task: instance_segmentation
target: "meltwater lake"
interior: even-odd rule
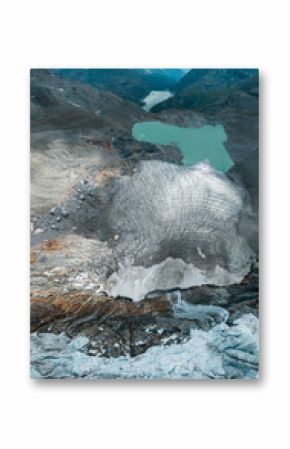
[[[233,162],[224,145],[227,139],[226,131],[222,125],[208,125],[198,128],[184,128],[155,121],[153,122],[143,122],[137,123],[133,126],[132,133],[133,137],[140,141],[161,145],[174,145],[179,148],[183,156],[183,164],[189,166],[202,161],[207,161],[218,170],[222,172],[227,172],[233,166]]]

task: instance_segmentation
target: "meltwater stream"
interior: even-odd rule
[[[192,304],[182,298],[182,294],[180,290],[175,291],[168,294],[168,295],[172,303],[173,313],[175,317],[183,319],[187,319],[192,320],[194,319],[208,321],[210,325],[217,324],[226,323],[228,319],[229,315],[228,311],[221,307],[213,305],[206,305]]]

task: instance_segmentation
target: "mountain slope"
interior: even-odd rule
[[[208,124],[222,124],[226,131],[228,138],[226,145],[231,157],[235,163],[232,173],[240,178],[248,190],[252,198],[254,205],[258,206],[258,172],[259,118],[259,83],[258,70],[252,69],[218,69],[214,70],[204,69],[194,69],[187,73],[176,86],[176,92],[174,96],[154,107],[150,112],[173,111],[183,112],[186,116],[186,111],[191,111],[202,114]]]
[[[123,99],[141,103],[143,98],[153,90],[161,90],[170,88],[174,85],[178,78],[178,69],[170,71],[155,69],[99,69],[53,69],[52,72],[70,79],[76,79],[99,89],[112,91]]]
[[[166,150],[155,145],[139,142],[132,137],[132,127],[136,122],[150,119],[151,115],[147,113],[137,104],[127,101],[108,91],[103,91],[75,80],[68,79],[52,74],[46,70],[31,70],[31,161],[32,201],[31,206],[33,214],[40,214],[55,206],[59,200],[71,192],[74,185],[89,172],[93,170],[120,165],[123,159],[133,164],[140,159],[154,159],[169,160],[173,162],[180,162],[181,158],[180,151],[171,147]]]

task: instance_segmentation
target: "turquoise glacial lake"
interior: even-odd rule
[[[206,125],[200,128],[184,128],[155,121],[153,122],[144,122],[136,123],[132,129],[132,134],[134,138],[140,141],[161,145],[174,145],[179,148],[183,156],[183,164],[189,166],[202,161],[207,161],[218,170],[222,172],[227,172],[233,166],[233,162],[228,153],[224,145],[227,139],[226,131],[222,125]]]

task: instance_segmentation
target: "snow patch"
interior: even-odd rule
[[[161,91],[152,91],[143,99],[143,103],[144,103],[143,109],[148,112],[156,105],[164,101],[173,96],[173,94],[168,90],[165,90]]]

